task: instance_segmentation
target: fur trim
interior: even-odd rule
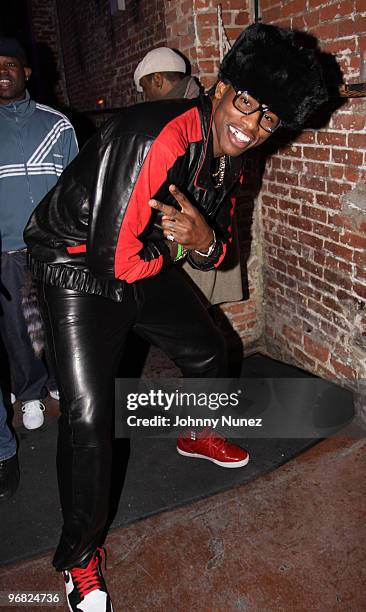
[[[44,352],[45,346],[45,333],[43,320],[40,313],[37,288],[29,272],[29,276],[22,291],[22,308],[29,337],[36,357],[41,358]]]
[[[302,127],[309,116],[328,100],[328,91],[324,80],[322,68],[314,50],[301,47],[297,40],[298,33],[272,25],[258,23],[250,26],[241,34],[223,60],[219,72],[219,79],[223,81],[229,81],[235,90],[246,90],[261,102],[269,105],[272,111],[276,113],[280,118],[285,128],[298,129]]]

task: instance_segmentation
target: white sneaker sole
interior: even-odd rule
[[[250,458],[249,455],[241,461],[237,462],[222,462],[216,459],[203,455],[196,453],[190,453],[182,450],[176,447],[179,454],[186,457],[205,459],[212,462],[221,467],[228,468],[237,468],[246,466],[248,463]]]

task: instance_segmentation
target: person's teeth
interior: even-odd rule
[[[234,134],[237,139],[243,142],[250,142],[250,138],[248,137],[243,133],[239,130],[234,128],[231,126],[229,126],[230,131]]]

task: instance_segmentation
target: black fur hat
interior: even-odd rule
[[[303,126],[309,116],[328,100],[328,90],[324,81],[322,69],[314,50],[301,47],[296,41],[296,32],[268,24],[258,23],[250,26],[243,31],[223,60],[219,70],[219,79],[225,82],[229,81],[236,90],[247,91],[260,101],[270,106],[271,110],[279,116],[284,126],[291,129],[297,129]]]

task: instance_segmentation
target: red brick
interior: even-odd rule
[[[297,13],[303,13],[307,10],[306,9],[307,0],[292,0],[290,1],[282,4],[281,11],[281,19],[284,17],[292,16]]]
[[[305,13],[303,17],[304,23],[306,27],[302,29],[310,29],[315,27],[319,22],[319,12],[317,11],[310,11],[306,13]],[[294,22],[294,27],[299,27],[295,25],[295,20]]]
[[[323,145],[327,145],[346,146],[346,134],[341,133],[337,132],[338,133],[332,132],[317,132],[317,142]]]
[[[299,214],[300,212],[300,204],[293,202],[289,200],[279,200],[279,207],[281,210],[291,212],[295,214]]]
[[[338,258],[338,259],[327,254],[325,261],[325,266],[330,269],[334,271],[338,271],[344,273],[348,275],[352,275],[353,267],[352,263]]]
[[[341,209],[342,205],[339,197],[329,196],[331,195],[325,194],[316,194],[315,199],[316,199],[316,203],[324,207],[334,209]]]
[[[323,266],[325,264],[326,258],[324,254],[318,251],[315,251],[313,255],[314,262],[319,264]]]
[[[313,206],[308,206],[303,204],[301,208],[301,213],[306,217],[320,221],[324,223],[326,223],[327,219],[327,212],[321,209],[317,208]]]
[[[285,324],[282,328],[282,334],[292,342],[301,345],[302,336],[302,332],[297,329],[296,330],[290,327]]]
[[[357,166],[361,165],[363,160],[363,156],[362,152],[354,151],[350,149],[332,149],[332,160],[338,163],[348,164]],[[349,140],[351,137],[349,135]]]
[[[340,287],[346,290],[351,290],[352,286],[352,282],[349,278],[345,278],[345,277],[333,271],[334,270],[325,269],[324,272],[324,279],[332,283],[338,287]]]
[[[315,141],[315,133],[309,130],[305,130],[299,134],[294,140],[294,142],[301,144],[313,144]]]
[[[307,355],[302,351],[296,347],[294,349],[294,356],[298,363],[302,366],[307,366],[310,370],[314,370],[315,366],[315,364],[314,360],[310,359],[308,355]]]
[[[336,129],[340,129],[360,131],[364,129],[366,124],[366,119],[365,115],[352,113],[353,114],[347,114],[339,113],[334,116],[332,120],[333,124]]]
[[[346,231],[345,231],[343,236],[341,236],[341,242],[342,242],[351,246],[358,249],[366,249],[366,237]]]
[[[355,19],[351,19],[343,21],[339,23],[339,30],[338,28],[339,37],[343,37],[351,35],[358,33],[364,33],[366,30],[366,17],[362,17],[356,14]]]
[[[320,10],[320,19],[322,22],[335,19],[346,15],[347,16],[353,13],[354,7],[354,0],[345,0],[347,1],[338,2],[333,5],[328,5],[324,7]]]
[[[348,365],[342,363],[338,361],[333,357],[331,357],[330,362],[334,369],[337,375],[341,376],[341,377],[346,379],[351,380],[355,379],[357,376],[356,371]]]
[[[293,185],[297,185],[298,183],[298,176],[294,174],[287,173],[278,171],[276,171],[276,180],[280,183],[288,184]]]
[[[334,287],[320,279],[311,276],[310,280],[311,284],[315,287],[320,291],[325,292],[332,294],[334,293]]]
[[[366,267],[366,252],[362,251],[363,252],[355,251],[354,252],[352,261],[357,264],[361,266]]]
[[[348,137],[348,145],[349,147],[353,147],[357,149],[366,149],[366,135],[364,134],[349,134]]]
[[[344,175],[345,166],[338,165],[338,166],[335,165],[330,167],[330,174],[331,178],[340,179],[342,179]]]
[[[319,148],[314,147],[304,146],[303,148],[304,156],[305,158],[312,159],[320,161],[328,161],[330,158],[330,151],[328,148],[318,147]]]
[[[284,196],[289,194],[290,192],[290,188],[283,185],[278,185],[274,183],[271,183],[267,186],[269,187],[269,191],[274,194],[284,195]],[[292,195],[292,191],[291,189],[291,193]]]
[[[321,299],[321,293],[317,291],[308,285],[302,284],[304,285],[299,285],[298,289],[298,292],[307,297],[311,297],[312,299],[320,301]]]
[[[362,280],[366,281],[366,269],[364,268],[362,268],[356,267],[355,275],[355,279],[360,280]]]
[[[308,219],[303,218],[292,215],[289,215],[288,218],[289,226],[294,227],[307,231],[311,231],[312,229],[312,222]]]
[[[336,244],[332,242],[326,241],[324,244],[324,249],[329,251],[335,255],[350,261],[352,260],[352,256],[353,254],[351,249],[345,247],[338,244]]]
[[[322,295],[322,301],[325,306],[332,310],[336,312],[343,313],[343,309],[337,301],[332,298],[328,296],[324,295],[323,297]]]
[[[287,265],[282,262],[272,257],[268,257],[268,261],[269,265],[270,265],[277,270],[278,270],[285,273],[287,269]]]
[[[303,243],[307,245],[316,249],[321,250],[323,247],[323,240],[316,236],[311,235],[303,232],[299,232],[299,240]]]
[[[242,11],[243,9],[243,0],[220,0],[220,3],[222,7],[223,11],[228,10],[232,11],[233,10],[238,10]],[[207,0],[203,0],[202,5],[203,9],[207,6]]]
[[[314,199],[314,193],[310,191],[306,191],[295,188],[291,188],[291,198],[298,200],[302,202],[307,202],[312,203]]]
[[[316,35],[316,37],[323,41],[331,39],[332,41],[338,37],[339,25],[341,25],[336,22],[334,23],[322,24],[313,28],[312,33]]]
[[[293,157],[297,157],[301,158],[302,156],[302,147],[293,145],[287,145],[289,146],[282,147],[280,150],[279,154],[281,155]]]
[[[319,323],[319,326],[322,332],[323,332],[330,337],[336,337],[339,332],[338,328],[332,324],[327,321],[324,321],[322,318]]]
[[[336,230],[326,225],[314,222],[313,225],[313,232],[325,238],[329,238],[331,240],[335,242],[339,242],[339,231]]]
[[[364,299],[366,299],[366,284],[363,284],[355,283],[353,286],[355,293]]]
[[[326,189],[326,185],[324,179],[322,178],[317,177],[313,176],[304,175],[300,177],[300,185],[309,189],[311,189],[317,191],[323,191],[323,193]]]
[[[342,183],[334,181],[328,180],[327,183],[327,192],[329,193],[342,195],[350,191],[351,190],[349,185]]]
[[[245,26],[249,25],[249,15],[243,11],[240,11],[235,17],[234,22],[236,25]]]
[[[323,271],[322,267],[314,264],[313,262],[303,258],[298,257],[299,265],[300,266],[312,274],[316,276],[321,277],[323,276]]]
[[[320,361],[325,363],[328,359],[329,355],[329,349],[323,345],[313,340],[306,335],[304,337],[304,345],[305,349],[310,355],[314,357]]]
[[[292,278],[293,279],[297,279],[301,281],[301,282],[305,282],[307,283],[309,279],[309,277],[308,273],[301,269],[301,268],[293,266],[289,264],[287,267],[288,273]]]
[[[211,12],[197,13],[196,17],[197,23],[199,27],[203,27],[212,26],[216,27],[217,23],[217,13],[218,12],[215,11]]]
[[[344,172],[344,177],[346,181],[356,183],[360,181],[364,181],[364,176],[361,170],[361,168],[345,167]]]

